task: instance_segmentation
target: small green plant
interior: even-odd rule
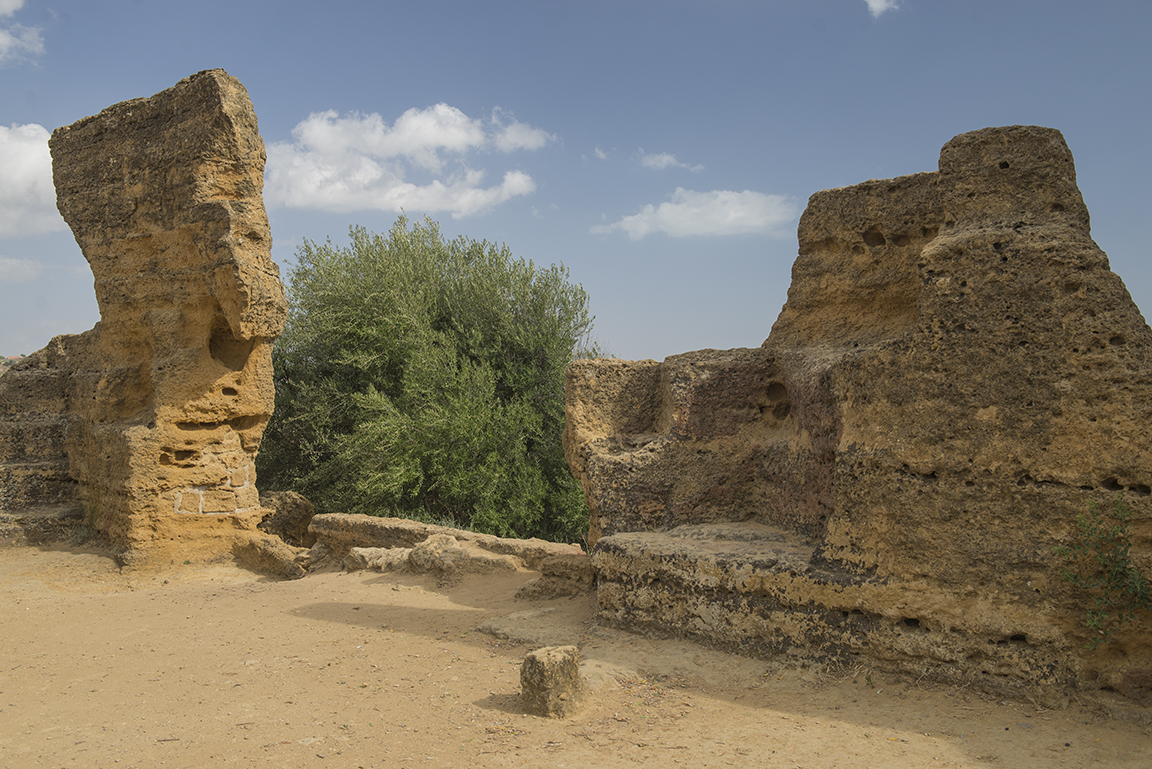
[[[77,527],[74,531],[69,541],[71,545],[77,546],[85,544],[95,534],[92,528],[87,522]]]
[[[1060,571],[1062,579],[1079,588],[1095,595],[1095,609],[1088,610],[1085,625],[1093,635],[1086,647],[1094,650],[1111,642],[1117,630],[1123,625],[1134,620],[1138,611],[1152,611],[1152,597],[1147,579],[1131,562],[1130,553],[1131,544],[1128,522],[1132,515],[1121,496],[1116,496],[1111,514],[1102,513],[1096,502],[1090,502],[1088,515],[1077,515],[1078,537],[1071,545],[1054,548],[1067,564]]]

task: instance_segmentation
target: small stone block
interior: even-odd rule
[[[187,490],[181,493],[180,504],[179,508],[181,512],[194,513],[199,513],[201,509],[201,495],[199,491],[191,490]]]
[[[527,711],[535,715],[554,718],[565,718],[575,713],[586,702],[587,690],[579,669],[579,652],[576,646],[541,647],[526,656],[521,668],[522,695]]]
[[[203,501],[202,508],[202,512],[207,513],[231,513],[235,511],[237,507],[236,495],[231,491],[226,489],[209,489],[204,491],[202,497]]]

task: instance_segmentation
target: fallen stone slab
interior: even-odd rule
[[[308,530],[335,553],[343,557],[352,547],[369,548],[412,548],[435,535],[448,535],[460,543],[471,543],[489,552],[519,558],[530,569],[539,570],[545,559],[554,556],[584,554],[580,546],[549,542],[539,539],[511,539],[397,518],[342,514],[324,514],[313,517]]]

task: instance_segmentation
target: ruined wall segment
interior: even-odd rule
[[[166,547],[223,551],[234,532],[253,530],[261,517],[253,462],[274,400],[270,348],[286,317],[286,303],[277,268],[270,258],[271,236],[261,196],[265,155],[252,105],[242,84],[222,70],[203,71],[152,97],[124,102],[54,132],[50,142],[58,206],[92,269],[102,319],[84,344],[71,352],[67,452],[92,524],[138,559],[162,558]]]
[[[66,411],[70,372],[67,367],[68,350],[84,340],[84,336],[59,336],[43,349],[20,360],[0,378],[0,543],[22,543],[58,535],[62,527],[72,524],[82,515],[77,482],[72,478],[65,446],[68,426]]]
[[[1094,603],[1060,578],[1061,559],[1053,550],[1076,539],[1075,521],[1093,499],[1107,508],[1118,494],[1132,512],[1132,561],[1148,577],[1152,569],[1152,333],[1091,233],[1071,154],[1058,130],[1013,125],[958,135],[942,149],[939,170],[814,194],[799,224],[799,250],[785,307],[759,350],[699,351],[653,363],[581,361],[569,368],[567,455],[592,507],[600,612],[610,622],[689,635],[748,653],[864,657],[877,666],[1050,699],[1071,689],[1113,691],[1152,702],[1152,622],[1143,615],[1100,654],[1086,653],[1085,613]],[[623,402],[650,405],[626,420],[614,415]]]

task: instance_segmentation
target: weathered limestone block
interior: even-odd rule
[[[54,516],[70,517],[80,507],[76,481],[70,476],[65,444],[67,421],[64,411],[68,387],[67,350],[81,337],[65,336],[56,338],[45,348],[15,363],[0,381],[0,513],[24,518],[32,510],[50,510]]]
[[[284,324],[286,304],[277,269],[270,257],[271,238],[261,196],[265,155],[252,106],[242,84],[220,69],[200,73],[155,96],[121,103],[55,132],[50,141],[58,206],[93,271],[102,320],[92,331],[61,343],[66,357],[58,366],[67,383],[55,413],[64,414],[68,425],[64,446],[71,478],[78,480],[89,523],[125,550],[125,561],[137,564],[227,553],[263,518],[255,485],[254,459],[273,404],[271,345]]]
[[[409,565],[409,559],[412,549],[408,548],[356,547],[351,547],[341,563],[347,571],[370,570],[383,572],[400,571],[406,570]]]
[[[289,544],[298,547],[310,548],[316,541],[316,536],[308,531],[308,527],[315,513],[312,503],[301,494],[289,492],[268,492],[259,494],[259,505],[272,513],[264,518],[258,526],[261,530],[279,537]],[[247,473],[241,479],[239,473],[233,473],[231,483],[235,486],[241,480],[245,486],[248,482]]]
[[[434,534],[412,548],[352,547],[344,558],[343,565],[348,571],[366,569],[384,572],[395,571],[433,572],[450,577],[456,577],[466,573],[479,573],[497,571],[517,571],[525,566],[524,562],[515,556],[497,554],[483,548],[474,541],[465,540],[460,541],[448,534]]]
[[[297,579],[306,575],[306,569],[299,562],[300,556],[310,552],[301,548],[294,548],[277,537],[265,534],[248,532],[247,536],[241,535],[236,538],[233,545],[232,553],[238,561],[254,571],[287,579]]]
[[[542,647],[529,653],[522,664],[520,675],[523,701],[528,712],[542,717],[565,718],[575,713],[587,700],[587,690],[580,672],[578,648],[574,646]]]
[[[579,546],[550,542],[535,538],[524,540],[505,538],[403,519],[343,514],[324,514],[313,517],[308,530],[335,554],[342,557],[352,548],[413,548],[436,535],[446,535],[461,543],[471,543],[488,552],[518,558],[530,569],[539,570],[544,561],[553,556],[582,555],[583,551]]]
[[[593,556],[602,617],[626,625],[636,623],[758,654],[859,655],[895,670],[1043,697],[1110,687],[1138,699],[1152,676],[1152,623],[1146,615],[1118,634],[1106,653],[1085,653],[1087,597],[1060,579],[1057,547],[1076,538],[1075,521],[1093,499],[1107,507],[1118,494],[1132,511],[1132,558],[1146,576],[1152,571],[1152,332],[1089,233],[1089,215],[1077,187],[1072,155],[1055,129],[1014,126],[961,134],[942,148],[939,170],[814,194],[799,224],[799,249],[787,302],[761,349],[699,352],[655,362],[579,361],[568,369],[566,455],[592,509]]]
[[[541,576],[523,585],[517,590],[516,598],[528,600],[544,600],[588,594],[593,589],[595,577],[590,557],[582,553],[566,555],[556,555],[545,559],[539,566]]]

